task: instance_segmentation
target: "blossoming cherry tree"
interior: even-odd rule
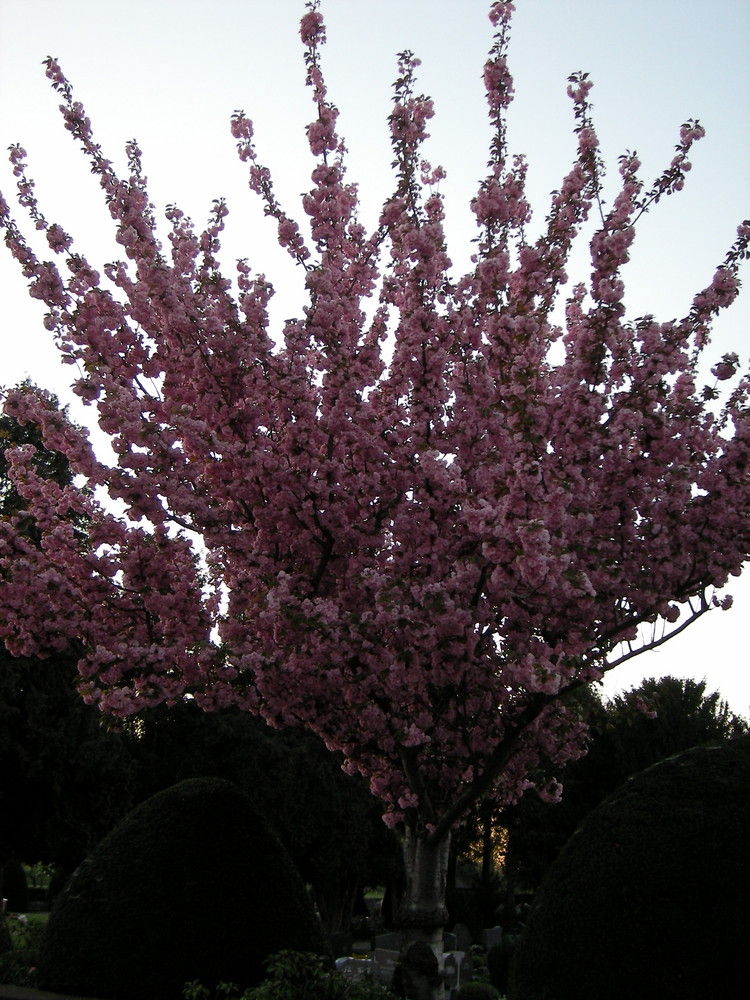
[[[489,795],[510,803],[532,784],[554,796],[554,767],[583,752],[584,734],[570,696],[630,656],[660,643],[705,613],[750,552],[750,383],[732,353],[717,361],[713,374],[729,391],[701,390],[698,376],[713,320],[738,294],[738,266],[748,255],[748,222],[686,317],[668,322],[625,314],[623,277],[638,219],[663,197],[681,189],[700,125],[684,123],[672,163],[650,188],[642,182],[636,154],[622,155],[612,207],[603,208],[601,160],[584,73],[569,79],[578,153],[554,196],[540,237],[529,239],[524,160],[507,154],[505,120],[514,89],[506,60],[512,2],[491,4],[494,41],[483,73],[493,131],[488,172],[471,204],[479,234],[471,269],[456,277],[446,252],[439,170],[424,161],[422,150],[433,103],[415,90],[416,58],[402,53],[390,122],[396,183],[371,234],[362,226],[320,60],[325,26],[316,1],[302,17],[301,34],[315,114],[307,132],[314,164],[302,228],[282,206],[256,149],[251,121],[238,111],[230,124],[250,180],[292,261],[304,270],[307,302],[300,315],[271,330],[268,281],[243,260],[230,280],[217,260],[227,207],[218,200],[206,229],[199,233],[176,206],[167,207],[168,241],[160,239],[135,143],[128,144],[129,172],[121,177],[94,140],[89,120],[54,59],[46,64],[67,127],[86,153],[102,188],[125,257],[98,271],[40,211],[19,145],[10,150],[19,199],[56,259],[42,260],[1,202],[7,244],[47,314],[44,322],[77,375],[73,390],[93,409],[112,446],[113,461],[97,457],[84,431],[67,422],[44,394],[11,389],[3,405],[16,419],[40,424],[46,446],[65,455],[78,480],[67,487],[35,476],[30,445],[11,453],[11,473],[42,536],[36,545],[10,516],[0,524],[0,636],[16,655],[79,647],[82,693],[114,716],[191,696],[208,710],[237,704],[277,725],[305,725],[345,755],[348,769],[365,774],[403,844],[408,885],[402,910],[403,928],[439,951],[445,914],[445,874],[451,830],[473,803]],[[557,308],[572,244],[585,225],[591,232],[591,277],[569,289],[563,315]]]

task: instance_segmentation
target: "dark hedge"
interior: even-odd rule
[[[512,1000],[710,1000],[732,1000],[746,997],[750,978],[750,868],[750,739],[743,737],[721,745],[698,747],[670,758],[634,776],[590,814],[559,855],[543,882],[514,962],[509,991]]]
[[[197,979],[209,987],[222,980],[249,987],[264,978],[263,961],[271,954],[285,948],[317,952],[325,951],[322,935],[302,880],[278,840],[246,795],[222,778],[190,779],[156,794],[134,810],[107,836],[75,873],[53,907],[39,962],[39,984],[42,989],[110,1000],[180,1000],[184,983]]]

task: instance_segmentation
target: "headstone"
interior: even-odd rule
[[[489,951],[493,946],[502,942],[502,927],[498,925],[494,927],[485,929],[483,932],[483,946],[485,951]]]
[[[457,939],[455,933],[444,932],[443,937],[443,948],[444,952],[449,952],[457,950]]]
[[[372,955],[374,978],[379,982],[387,986],[391,985],[396,967],[399,961],[400,955],[400,951],[376,947]]]
[[[456,938],[456,950],[468,953],[472,945],[473,941],[472,935],[467,925],[463,923],[457,923],[452,930]]]
[[[380,948],[390,950],[400,951],[403,939],[403,934],[396,932],[389,932],[375,936],[375,948]]]
[[[456,988],[460,985],[460,969],[458,960],[455,952],[444,954],[444,966],[445,990],[452,990]]]
[[[333,959],[345,956],[352,956],[352,937],[350,933],[343,931],[330,933],[328,938]]]
[[[348,957],[341,957],[335,961],[336,969],[343,973],[343,975],[352,980],[363,980],[369,977],[372,972],[372,962],[368,959],[363,959]]]

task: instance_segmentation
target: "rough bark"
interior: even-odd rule
[[[410,948],[416,944],[426,944],[431,948],[438,962],[439,982],[422,983],[419,995],[427,1000],[443,1000],[444,992],[442,979],[443,959],[443,933],[448,915],[445,901],[451,837],[449,833],[435,839],[421,824],[403,826],[401,837],[406,884],[399,915],[399,924],[404,936],[402,946],[402,960],[406,959]]]

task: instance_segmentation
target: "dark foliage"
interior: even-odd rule
[[[15,987],[32,988],[36,986],[36,969],[39,950],[45,927],[42,922],[35,920],[24,920],[20,917],[11,916],[0,924],[0,984],[11,984]],[[0,990],[0,995],[18,995],[13,991]]]
[[[32,517],[25,515],[28,505],[9,473],[8,449],[31,445],[35,451],[31,464],[34,472],[40,479],[54,481],[60,488],[72,484],[73,478],[67,457],[61,453],[44,447],[41,427],[34,423],[21,423],[15,418],[5,413],[0,413],[0,518],[12,518],[20,515],[20,528],[22,533],[38,545],[41,539],[39,530]],[[60,411],[59,400],[55,395],[38,387],[28,380],[17,387],[22,391],[37,397],[48,411]],[[85,538],[87,525],[85,518],[77,514],[71,514],[71,519],[79,530],[81,538]],[[67,417],[67,407],[63,407],[61,412]]]
[[[78,651],[71,649],[45,659],[10,656],[0,641],[0,837],[22,861],[54,863],[71,870],[134,804],[130,758],[122,739],[103,725],[99,711],[85,705],[76,691]],[[65,488],[73,479],[66,456],[44,447],[41,429],[37,424],[23,424],[7,414],[0,414],[0,518],[24,517],[26,503],[8,473],[8,449],[30,445],[35,449],[33,464],[36,474]],[[21,388],[40,397],[51,411],[58,409],[58,399],[26,382]],[[26,518],[23,529],[31,540],[39,538],[33,520]],[[79,518],[76,523],[83,534],[86,524]]]
[[[32,463],[36,474],[42,479],[54,480],[59,486],[66,486],[73,480],[67,458],[59,452],[44,448],[40,426],[33,424],[21,424],[15,418],[3,413],[0,417],[0,516],[5,517],[21,512],[26,509],[26,502],[21,496],[8,474],[8,461],[6,453],[9,448],[31,445],[37,450]],[[59,403],[56,397],[26,382],[20,388],[45,398],[50,409],[59,409]]]
[[[750,827],[750,737],[744,736],[726,743],[694,748],[654,765],[632,778],[594,810],[567,844],[543,882],[512,968],[509,996],[516,1000],[667,1000],[744,999],[750,974],[747,940],[750,933],[750,868],[747,863],[747,832]]]
[[[0,836],[21,860],[30,863],[41,862],[57,864],[72,870],[133,805],[135,774],[130,752],[124,737],[107,729],[98,711],[84,704],[75,687],[77,675],[74,657],[62,655],[53,659],[12,658],[0,648]]]
[[[7,911],[13,913],[25,913],[28,909],[29,894],[26,876],[23,866],[17,858],[11,857],[2,866],[0,885],[2,895],[7,901]]]
[[[706,683],[666,676],[659,679],[650,679],[605,706],[594,694],[588,696],[584,705],[590,728],[591,741],[587,755],[568,765],[562,774],[563,794],[561,802],[552,804],[541,801],[535,793],[529,792],[498,820],[507,827],[509,836],[506,869],[514,883],[523,888],[535,889],[577,827],[594,808],[631,776],[672,754],[709,742],[729,739],[747,732],[747,723],[731,712],[718,693],[706,694]]]
[[[498,1000],[499,996],[498,991],[490,984],[478,982],[472,982],[462,985],[457,993],[456,1000]]]
[[[39,963],[39,985],[45,990],[117,1000],[179,1000],[186,981],[198,980],[212,988],[222,979],[250,987],[262,979],[264,959],[283,948],[320,952],[326,948],[303,883],[282,846],[248,798],[228,781],[205,778],[186,781],[153,796],[125,818],[73,875],[51,913]]]
[[[365,979],[356,979],[344,976],[334,969],[331,961],[314,954],[285,951],[271,957],[268,963],[268,975],[262,984],[240,997],[222,987],[213,1000],[395,1000],[394,995],[385,985]],[[196,1000],[212,1000],[203,989],[195,991]]]
[[[138,738],[132,741],[143,793],[150,794],[177,781],[196,776],[224,777],[245,790],[270,822],[306,883],[310,884],[319,911],[328,932],[349,927],[357,892],[362,886],[387,884],[402,864],[397,842],[385,825],[364,779],[347,775],[340,769],[341,757],[327,750],[319,739],[305,730],[272,730],[262,719],[232,708],[216,714],[203,713],[195,704],[183,703],[170,708],[163,706],[150,712],[137,722]]]
[[[517,936],[512,934],[506,934],[501,942],[492,946],[487,953],[487,968],[491,984],[504,996],[507,991],[511,964],[517,945]]]

